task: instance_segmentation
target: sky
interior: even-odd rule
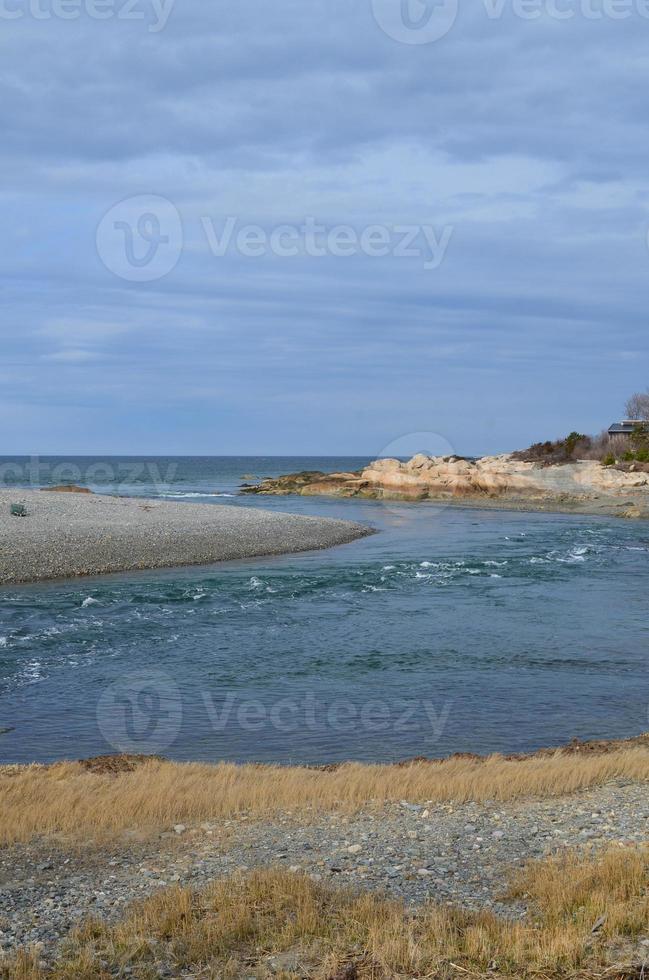
[[[0,383],[0,453],[297,454],[401,454],[405,445],[473,454],[505,451],[576,430],[596,433],[622,415],[628,395],[649,385],[647,310],[649,286],[649,1],[641,0],[244,0],[0,0],[0,215],[3,230]]]

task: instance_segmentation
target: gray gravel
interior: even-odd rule
[[[631,846],[646,841],[649,824],[649,789],[642,784],[617,783],[560,799],[505,804],[500,803],[415,805],[404,803],[362,812],[351,817],[327,813],[300,820],[290,814],[263,823],[242,817],[237,820],[204,822],[198,825],[169,827],[165,833],[148,843],[126,842],[107,851],[92,847],[66,850],[46,842],[15,846],[0,851],[0,951],[41,942],[45,958],[54,953],[58,941],[77,923],[91,913],[113,920],[121,916],[129,902],[176,883],[198,887],[234,871],[270,865],[322,880],[386,892],[416,907],[429,899],[473,909],[489,909],[513,917],[525,917],[525,906],[502,899],[509,873],[531,859],[562,851],[565,847],[604,846],[613,842]]]
[[[280,513],[234,506],[194,504],[94,495],[37,491],[0,490],[0,584],[5,584],[121,571],[203,563],[312,550],[349,542],[370,533],[370,529],[353,522]],[[10,516],[10,504],[14,502],[23,502],[28,510],[27,518]]]

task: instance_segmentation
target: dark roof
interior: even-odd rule
[[[608,430],[608,434],[628,434],[633,432],[636,426],[642,423],[640,420],[624,420],[624,421],[612,423]]]

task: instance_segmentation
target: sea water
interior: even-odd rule
[[[578,738],[624,737],[648,729],[649,525],[639,521],[374,501],[239,495],[242,481],[304,469],[349,470],[368,462],[359,458],[150,458],[146,460],[114,459],[40,460],[39,483],[88,482],[97,492],[118,492],[211,505],[246,506],[361,521],[380,533],[348,545],[312,553],[0,589],[0,762],[50,761],[117,751],[157,752],[174,759],[323,763],[348,759],[393,760],[458,752],[525,751]],[[31,485],[35,461],[0,458],[0,484]]]

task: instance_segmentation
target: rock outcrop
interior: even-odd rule
[[[646,507],[649,511],[649,473],[624,471],[590,460],[551,466],[515,459],[509,454],[472,459],[455,456],[430,457],[419,453],[406,462],[395,459],[377,459],[360,471],[329,473],[310,471],[263,480],[259,485],[242,487],[243,493],[320,495],[401,500],[452,500],[510,502],[544,505],[550,510],[552,504],[570,507],[603,499],[612,513],[622,506],[641,517]]]
[[[42,487],[41,490],[47,492],[72,493],[90,494],[94,493],[89,488],[73,485],[58,485],[60,486]]]

